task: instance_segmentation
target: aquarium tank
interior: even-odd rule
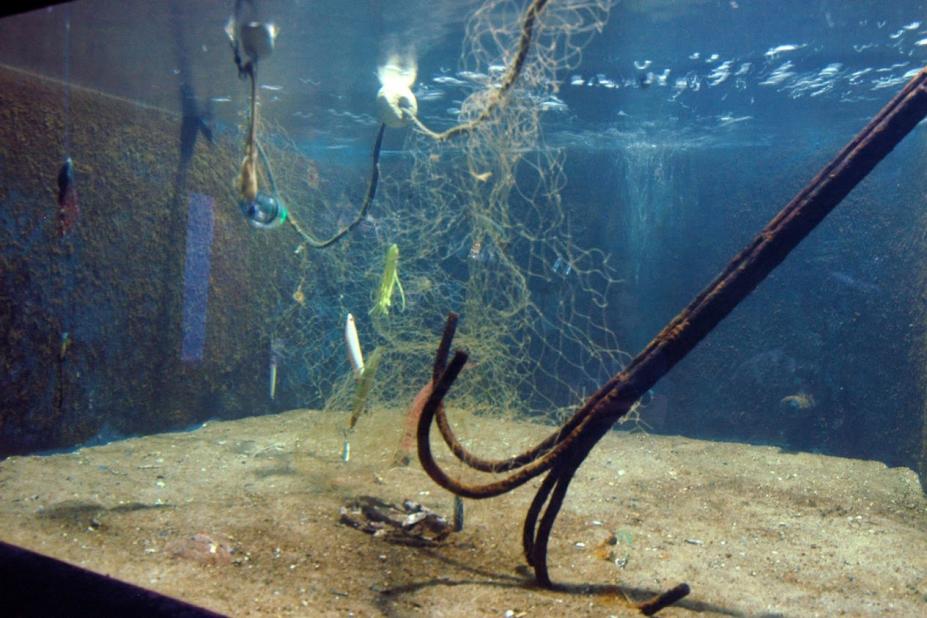
[[[16,616],[93,615],[496,616],[916,616],[927,610],[927,1],[823,0],[79,0],[23,3],[0,8],[0,604]]]

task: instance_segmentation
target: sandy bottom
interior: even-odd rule
[[[362,418],[352,438],[350,462],[340,460],[344,416],[301,410],[274,416],[208,424],[197,431],[149,436],[53,456],[10,458],[0,463],[0,531],[4,540],[231,615],[434,616],[638,616],[633,604],[685,581],[693,588],[689,597],[659,615],[810,616],[927,616],[927,503],[914,473],[872,462],[782,452],[776,448],[614,432],[600,443],[575,478],[554,531],[549,558],[553,579],[567,585],[561,592],[537,589],[520,553],[521,523],[538,481],[499,498],[465,502],[465,529],[434,545],[399,543],[395,535],[373,536],[338,522],[341,507],[362,495],[401,505],[408,498],[450,517],[453,498],[429,480],[415,461],[407,467],[392,465],[403,423],[399,411],[384,410]],[[456,424],[471,448],[490,457],[511,454],[543,437],[551,428],[526,423],[470,417]]]

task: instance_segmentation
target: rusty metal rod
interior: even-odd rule
[[[462,495],[479,498],[491,497],[512,489],[546,470],[550,470],[528,512],[523,533],[523,541],[526,557],[541,585],[552,586],[547,567],[546,555],[549,536],[573,475],[594,446],[629,409],[632,404],[685,356],[758,285],[927,114],[927,70],[922,70],[809,182],[685,309],[670,322],[627,367],[599,389],[569,421],[543,457],[503,480],[474,486],[451,479],[435,462],[428,443],[430,426],[444,397],[466,361],[466,353],[458,352],[447,369],[442,374],[424,408],[418,430],[420,461],[431,477],[442,486]]]
[[[592,448],[628,410],[633,403],[684,357],[765,278],[916,125],[927,116],[927,69],[922,69],[770,222],[685,309],[670,322],[626,368],[589,399],[593,404],[589,414],[595,418],[575,447],[580,450],[578,466]],[[551,499],[533,544],[532,561],[537,579],[542,585],[551,586],[546,564],[546,538],[562,502]],[[558,478],[553,494],[565,493],[574,472],[556,466],[550,473]]]
[[[616,399],[618,388],[636,391],[634,399],[644,393],[684,357],[766,277],[927,114],[927,69],[923,69],[806,185],[770,222],[684,310],[672,320],[628,366],[600,391],[607,390],[603,401],[596,406],[600,410],[611,407],[610,402]],[[623,415],[595,410],[613,423]]]

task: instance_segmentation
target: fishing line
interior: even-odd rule
[[[63,67],[64,93],[63,98],[63,162],[57,173],[58,194],[57,198],[56,229],[59,240],[63,240],[76,222],[78,212],[76,191],[74,187],[73,167],[70,155],[72,142],[71,93],[71,7],[67,4],[64,8]],[[60,294],[65,300],[61,321],[58,352],[57,357],[55,391],[53,400],[55,412],[60,415],[64,409],[65,393],[65,385],[64,364],[72,342],[70,330],[74,320],[74,304],[71,300],[76,272],[73,243],[67,242],[64,247],[64,263],[61,269]]]
[[[71,5],[67,3],[64,7],[64,34],[63,65],[64,95],[64,157],[65,161],[69,157],[71,148],[71,91],[70,68],[71,28]]]

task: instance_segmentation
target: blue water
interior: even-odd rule
[[[557,74],[557,92],[532,99],[542,112],[545,145],[565,152],[564,205],[577,225],[577,241],[618,257],[625,286],[611,327],[631,354],[638,352],[864,123],[927,62],[927,2],[899,0],[889,2],[712,0],[617,2],[603,31],[591,39],[578,66]],[[656,394],[673,402],[657,430],[779,444],[785,448],[819,450],[912,465],[918,454],[922,398],[917,360],[921,336],[917,271],[904,247],[914,247],[923,192],[923,126],[919,128],[712,336],[656,388]],[[424,123],[440,128],[456,122],[461,101],[484,84],[485,74],[462,72],[459,60],[466,18],[480,3],[458,0],[362,1],[258,2],[258,16],[281,26],[276,52],[260,69],[262,115],[272,118],[304,154],[324,165],[356,169],[356,178],[365,178],[375,127],[376,68],[392,47],[413,49],[419,68],[415,91]],[[181,84],[197,110],[209,110],[216,131],[232,133],[241,120],[247,89],[237,76],[223,29],[231,2],[109,2],[85,0],[0,21],[0,62],[97,89],[149,106],[184,113]],[[404,159],[406,132],[388,131],[382,160]],[[805,391],[814,395],[815,407],[806,410],[783,409],[782,400]],[[564,281],[563,263],[550,256],[550,270]],[[68,54],[63,47],[66,20],[71,26]],[[543,300],[556,308],[556,294],[546,291]],[[319,309],[340,315],[342,306]]]
[[[604,148],[620,148],[623,135],[647,129],[680,131],[691,139],[774,139],[781,129],[825,129],[865,119],[927,59],[927,20],[924,2],[762,1],[721,0],[710,2],[618,2],[603,32],[588,43],[580,67],[558,76],[561,88],[555,99],[541,100],[555,143]],[[324,1],[258,2],[258,16],[282,26],[273,62],[262,68],[263,103],[290,134],[312,152],[352,149],[366,155],[369,129],[377,124],[372,103],[377,89],[376,68],[390,48],[413,49],[420,65],[416,92],[425,122],[451,122],[460,100],[477,86],[478,76],[460,75],[458,61],[466,16],[479,4],[472,0],[354,3]],[[123,5],[87,0],[71,4],[71,80],[144,103],[180,111],[176,80],[189,77],[202,100],[211,100],[218,120],[233,126],[245,92],[236,78],[223,28],[233,3],[128,3]],[[66,69],[62,53],[65,7],[56,7],[0,22],[0,60],[60,77]],[[34,33],[41,33],[46,43],[38,48],[30,44]]]

